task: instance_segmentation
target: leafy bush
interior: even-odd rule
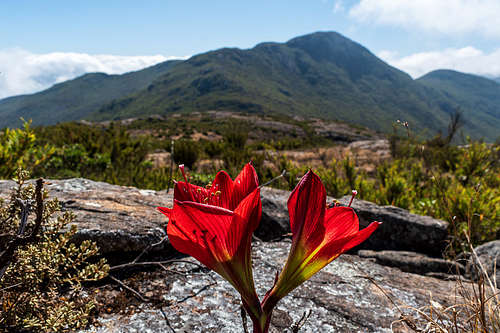
[[[47,193],[42,190],[42,180],[37,181],[36,190],[31,184],[25,185],[25,180],[29,175],[25,172],[18,172],[18,185],[7,202],[0,202],[0,234],[2,238],[0,244],[0,327],[11,331],[25,329],[44,332],[50,331],[69,332],[86,326],[94,306],[91,296],[86,295],[82,290],[82,282],[99,280],[106,276],[109,268],[104,259],[97,261],[92,259],[99,253],[95,243],[87,240],[78,245],[70,241],[77,231],[75,224],[66,229],[73,219],[71,213],[60,214],[58,200],[47,200]],[[34,204],[36,209],[33,219],[30,208]]]
[[[21,129],[13,129],[5,128],[0,134],[0,178],[10,178],[14,176],[15,172],[18,168],[31,169],[38,166],[51,157],[55,150],[55,147],[49,144],[41,145],[36,141],[36,137],[34,131],[30,128],[31,122],[24,122],[24,127]]]

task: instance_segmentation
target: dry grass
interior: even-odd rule
[[[474,282],[466,282],[460,277],[457,278],[455,292],[455,304],[445,307],[434,300],[430,294],[429,304],[420,308],[408,307],[404,307],[405,311],[401,309],[401,318],[393,323],[394,324],[398,322],[405,323],[410,330],[415,332],[450,333],[468,332],[475,333],[493,333],[500,332],[500,312],[499,291],[492,282],[484,269],[478,263],[479,278]]]

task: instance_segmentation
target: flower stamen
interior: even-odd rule
[[[357,190],[352,190],[352,195],[350,201],[348,205],[348,207],[351,207],[351,205],[355,197],[358,193]]]

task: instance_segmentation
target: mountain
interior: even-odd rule
[[[436,70],[425,75],[416,81],[441,93],[443,101],[445,99],[451,104],[459,108],[465,117],[466,125],[468,129],[474,132],[478,132],[485,137],[493,139],[500,136],[500,84],[493,80],[479,76],[448,70]]]
[[[77,119],[108,120],[197,111],[220,110],[236,112],[323,118],[363,125],[375,130],[389,132],[397,119],[408,121],[413,131],[429,136],[441,130],[446,130],[450,115],[457,109],[462,109],[467,121],[463,131],[475,138],[485,137],[489,141],[495,140],[499,115],[493,107],[497,101],[495,93],[463,93],[448,81],[425,76],[415,81],[407,74],[385,63],[361,45],[335,32],[318,32],[292,39],[285,43],[266,42],[249,49],[225,48],[197,55],[185,61],[167,62],[141,71],[120,75],[90,74],[55,86],[43,92],[0,100],[0,127],[15,124],[19,116],[33,119],[35,124],[45,124]],[[458,86],[467,87],[467,77]]]
[[[227,110],[254,113],[266,113],[320,117],[333,120],[337,119],[367,126],[375,130],[389,131],[394,121],[400,118],[409,121],[416,129],[434,132],[446,125],[448,117],[431,98],[433,91],[412,80],[409,75],[388,65],[362,46],[334,32],[320,32],[295,38],[285,43],[262,43],[248,50],[226,48],[195,56],[181,63],[149,85],[146,89],[109,104],[90,116],[94,120],[115,119],[183,111]]]
[[[168,61],[145,69],[120,75],[109,75],[102,73],[94,73],[86,74],[75,79],[59,83],[48,89],[38,93],[11,97],[0,100],[0,128],[7,126],[12,126],[16,127],[21,125],[20,116],[27,120],[32,119],[34,124],[39,125],[53,124],[59,122],[83,119],[103,105],[113,100],[143,89],[149,85],[152,81],[169,71],[179,61]]]

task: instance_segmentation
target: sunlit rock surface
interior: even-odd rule
[[[391,332],[391,324],[395,332],[411,332],[402,324],[397,322],[401,314],[389,298],[404,310],[404,306],[419,307],[428,304],[431,293],[433,300],[445,306],[450,305],[453,298],[454,282],[402,272],[396,268],[386,267],[375,263],[371,260],[352,255],[343,255],[295,290],[278,304],[272,323],[272,332],[289,332],[294,322],[298,321],[304,312],[311,311],[311,315],[299,332]],[[231,285],[212,272],[199,270],[182,276],[170,275],[161,276],[155,281],[144,281],[144,290],[154,290],[171,303],[160,310],[144,304],[134,315],[110,315],[100,319],[101,326],[92,331],[101,332],[172,332],[169,325],[177,332],[243,332],[240,314],[240,301],[236,292]],[[258,242],[254,244],[254,274],[259,295],[262,296],[272,284],[274,275],[282,266],[287,256],[290,244],[289,240],[272,243],[262,243]],[[177,271],[183,271],[187,268],[193,268],[188,264],[181,263],[171,266]],[[161,288],[154,288],[160,284],[165,286]],[[373,279],[376,285],[369,278]]]
[[[160,241],[165,235],[166,218],[154,209],[158,206],[167,206],[172,204],[172,195],[161,191],[142,190],[132,187],[119,186],[80,178],[63,180],[47,180],[45,187],[49,192],[50,196],[58,199],[63,211],[68,210],[75,214],[74,222],[78,227],[77,240],[90,239],[94,240],[100,248],[101,253],[106,254],[116,252],[127,252],[142,251],[147,245]],[[12,181],[0,181],[0,195],[6,197],[11,189],[16,184]],[[156,249],[161,250],[162,246]]]

